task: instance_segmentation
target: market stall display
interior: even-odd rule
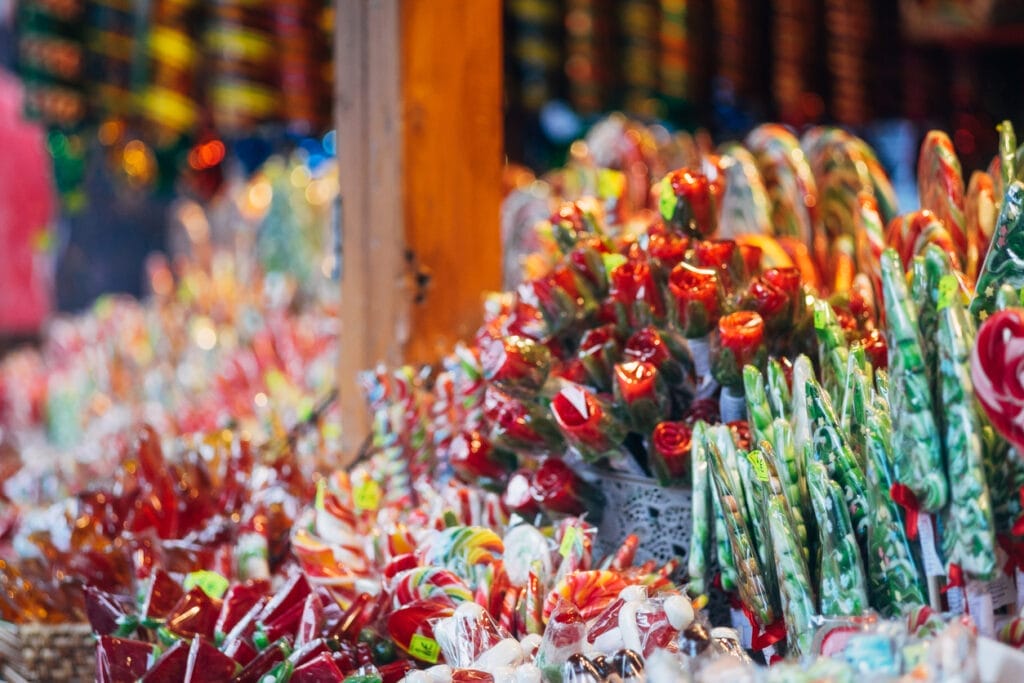
[[[195,395],[158,413],[159,425],[124,432],[111,467],[48,509],[10,506],[4,539],[20,557],[2,564],[3,580],[19,589],[0,595],[3,619],[18,623],[92,623],[99,680],[603,681],[622,680],[849,680],[864,673],[882,680],[978,680],[978,650],[994,636],[1019,647],[1018,587],[1024,470],[1018,452],[1016,350],[1021,324],[1015,234],[1020,211],[1014,154],[1004,154],[1003,200],[966,202],[958,161],[941,133],[927,137],[919,160],[922,211],[900,216],[882,167],[864,141],[840,130],[812,129],[800,140],[779,125],[714,150],[618,121],[587,140],[571,168],[550,177],[549,202],[519,285],[487,298],[483,327],[433,368],[377,368],[362,375],[374,427],[355,466],[340,472],[330,468],[329,400],[314,368],[337,347],[333,337],[315,333],[331,307],[261,309],[255,299],[271,278],[240,288],[228,261],[211,270],[154,268],[154,301],[110,304],[76,326],[115,330],[102,361],[107,401],[134,401],[131,386],[152,374],[140,358],[159,355],[144,327],[184,309],[192,319],[186,334],[161,327],[172,350],[245,332],[250,343],[206,359],[227,423]],[[17,404],[23,428],[44,395],[55,433],[60,434],[60,374],[37,368],[48,390]],[[272,397],[271,428],[257,434],[253,406],[271,399],[272,384],[286,387]],[[73,324],[57,348],[86,349]],[[988,224],[992,246],[970,271]],[[63,415],[77,416],[83,405],[68,398]]]

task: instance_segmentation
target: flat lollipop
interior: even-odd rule
[[[995,428],[1018,449],[1024,449],[1024,389],[1021,372],[1024,361],[1024,309],[1012,308],[990,315],[980,327],[971,357],[971,373],[975,394]]]
[[[769,215],[770,208],[768,197],[753,155],[744,147],[734,142],[721,148],[722,158],[726,176],[725,191],[722,198],[719,222],[719,237],[732,238],[744,234],[772,234],[772,227]]]

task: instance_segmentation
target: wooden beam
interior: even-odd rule
[[[342,414],[344,461],[351,459],[369,431],[368,417],[356,380],[358,372],[382,362],[394,367],[401,362],[435,363],[459,338],[468,338],[480,322],[482,292],[501,285],[499,212],[502,162],[501,0],[336,0],[336,117],[343,239],[339,386]]]
[[[406,236],[421,287],[417,287],[412,312],[412,329],[405,356],[411,362],[432,362],[451,350],[456,340],[468,338],[480,324],[483,291],[501,287],[501,253],[499,219],[503,158],[501,0],[408,0],[403,3],[403,90],[406,125],[404,148],[406,175]]]

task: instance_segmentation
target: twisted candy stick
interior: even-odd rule
[[[769,217],[769,204],[768,197],[754,158],[749,151],[737,143],[728,143],[721,148],[722,162],[725,167],[726,178],[725,189],[721,204],[718,238],[731,239],[743,234],[772,234],[772,227]]]
[[[849,616],[862,614],[868,605],[867,586],[860,551],[843,498],[843,494],[838,485],[829,478],[827,470],[821,462],[809,462],[808,466],[808,486],[819,533],[818,538],[820,546],[818,579],[819,585],[818,597],[820,613],[827,616]]]
[[[857,211],[855,215],[855,226],[857,262],[860,272],[868,275],[872,284],[876,289],[880,289],[880,278],[879,259],[886,246],[885,224],[882,219],[875,197],[862,192],[857,199]]]
[[[794,389],[792,393],[792,415],[794,434],[794,447],[798,453],[803,452],[804,446],[811,442],[811,432],[806,391],[801,389],[809,382],[814,380],[815,372],[808,356],[802,355],[795,360],[792,376],[792,385]]]
[[[825,464],[831,477],[842,487],[847,508],[859,541],[865,541],[867,534],[867,521],[868,507],[867,484],[864,473],[850,449],[847,441],[839,426],[827,397],[817,383],[812,380],[807,383],[806,392],[813,433],[813,458]]]
[[[740,599],[764,627],[775,622],[776,615],[770,600],[763,571],[741,508],[742,504],[726,472],[722,456],[714,443],[709,443],[709,463],[713,481],[722,505],[728,537],[736,563],[738,578],[737,588]]]
[[[970,310],[977,320],[985,320],[995,309],[995,296],[999,287],[1007,283],[1019,291],[1024,285],[1024,183],[1018,180],[1012,180],[1008,185],[1003,201],[990,247],[978,276],[975,297],[971,303]]]
[[[776,124],[764,124],[752,130],[746,139],[746,144],[755,155],[771,202],[771,221],[777,235],[793,235],[810,247],[816,243],[815,229],[817,209],[816,199],[817,190],[812,172],[798,140],[787,128]]]
[[[709,479],[708,458],[706,450],[707,426],[703,421],[699,421],[694,425],[691,443],[692,511],[692,524],[689,551],[687,561],[687,571],[689,578],[691,591],[699,595],[708,592],[708,575],[712,550],[711,545],[712,514],[711,483]]]
[[[966,264],[967,268],[966,274],[972,280],[976,279],[982,260],[985,256],[994,232],[997,215],[997,201],[993,179],[989,174],[983,171],[976,171],[970,176],[965,199],[965,215],[968,249]]]
[[[805,509],[806,497],[803,493],[807,485],[802,480],[802,472],[793,443],[792,427],[786,419],[778,418],[772,422],[771,434],[776,468],[789,506],[793,516],[794,527],[807,561],[810,559],[810,550],[807,542],[809,534],[807,526],[808,520],[812,520],[809,509]]]
[[[799,541],[791,525],[789,510],[776,481],[773,486],[776,490],[767,499],[767,523],[772,545],[783,616],[786,624],[788,649],[791,657],[809,653],[814,630],[812,621],[816,612],[809,574]]]
[[[965,263],[968,247],[966,224],[964,212],[964,185],[960,163],[949,137],[943,131],[933,130],[928,132],[921,147],[918,162],[918,191],[922,208],[932,211],[945,225],[952,237],[960,263]]]
[[[886,400],[881,394],[875,392],[869,405],[866,459],[870,501],[869,530],[867,549],[868,591],[872,607],[888,617],[897,614],[906,606],[927,603],[922,574],[915,561],[914,554],[903,523],[903,512],[889,494],[893,484],[891,449],[892,445],[890,414]],[[858,367],[853,370],[858,381],[866,381]]]
[[[943,473],[940,441],[934,419],[924,356],[918,331],[916,311],[908,292],[899,258],[894,250],[888,249],[883,255],[882,266],[890,363],[889,367],[892,386],[888,393],[893,419],[893,439],[892,450],[895,456],[897,480],[911,489],[923,511],[936,511],[946,504],[948,493],[948,486]]]
[[[944,424],[944,444],[950,484],[950,505],[944,517],[945,521],[942,537],[943,550],[949,562],[958,564],[968,574],[985,579],[990,577],[995,570],[996,544],[992,506],[984,469],[981,423],[976,408],[970,365],[970,349],[974,334],[951,275],[943,281],[950,284],[945,289],[953,294],[940,300],[938,335],[940,357],[939,372],[939,398]]]

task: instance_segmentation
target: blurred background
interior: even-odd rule
[[[331,110],[333,12],[329,0],[0,0],[0,229],[0,337],[5,345],[33,337],[52,311],[82,311],[105,292],[146,293],[146,257],[163,252],[173,259],[201,245],[228,247],[266,269],[284,269],[317,288],[334,274],[334,207],[337,197]],[[987,165],[996,149],[995,123],[1024,113],[1024,2],[992,0],[505,0],[505,146],[508,160],[539,173],[564,163],[570,143],[612,110],[670,130],[707,131],[716,141],[743,135],[758,122],[777,120],[798,129],[830,122],[851,127],[876,147],[908,211],[914,208],[913,173],[919,139],[930,126],[949,130],[966,172]]]

